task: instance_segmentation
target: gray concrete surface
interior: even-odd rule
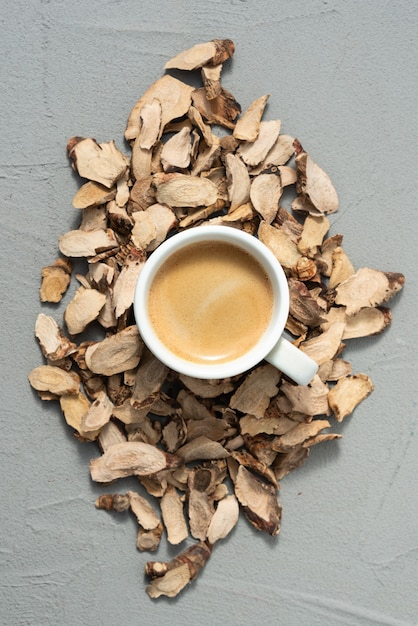
[[[418,508],[417,357],[417,204],[416,165],[418,160],[417,71],[418,4],[409,0],[374,1],[316,0],[194,0],[141,0],[32,0],[2,1],[0,109],[1,249],[1,540],[0,624],[19,625],[228,625],[333,626],[411,626],[418,623]],[[42,360],[32,329],[40,307],[38,296],[40,268],[55,259],[58,236],[78,224],[78,215],[70,203],[79,183],[70,170],[65,149],[67,139],[76,133],[103,141],[113,139],[121,146],[127,114],[138,97],[161,74],[165,60],[197,42],[227,36],[236,42],[236,57],[224,71],[223,82],[244,107],[263,93],[271,93],[267,119],[282,118],[282,131],[296,136],[331,176],[340,196],[341,210],[331,218],[331,232],[344,234],[344,246],[357,268],[364,266],[406,274],[406,289],[392,302],[393,324],[382,336],[349,343],[345,353],[356,371],[371,375],[376,391],[339,427],[344,439],[315,448],[306,465],[282,481],[283,525],[278,539],[258,535],[243,518],[231,536],[218,547],[203,575],[177,600],[152,602],[144,592],[143,568],[147,555],[136,553],[134,521],[96,511],[93,502],[100,489],[89,481],[88,461],[97,451],[74,440],[55,403],[41,403],[28,385],[26,374]],[[62,306],[42,309],[61,320]],[[164,558],[174,553],[164,543],[157,556]]]

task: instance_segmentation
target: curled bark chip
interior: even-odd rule
[[[364,268],[357,270],[343,245],[343,235],[328,233],[333,226],[331,216],[338,208],[338,196],[329,176],[292,135],[280,134],[281,120],[263,120],[269,95],[256,95],[245,110],[222,84],[223,66],[234,54],[234,43],[228,39],[216,39],[194,45],[166,62],[167,73],[155,81],[133,105],[129,113],[124,135],[128,155],[122,154],[113,140],[101,143],[90,137],[73,137],[66,143],[71,165],[80,177],[79,187],[71,202],[79,217],[79,226],[60,235],[57,245],[62,256],[42,266],[39,301],[60,304],[71,283],[74,257],[76,287],[65,303],[61,321],[41,312],[36,318],[35,333],[44,362],[28,373],[29,382],[41,400],[58,403],[67,426],[80,443],[98,448],[98,454],[89,455],[91,480],[106,484],[133,476],[138,488],[127,492],[102,494],[96,501],[96,508],[134,515],[138,523],[135,544],[138,551],[156,551],[164,535],[170,545],[196,540],[170,561],[147,561],[144,572],[151,579],[146,591],[151,598],[178,596],[203,569],[215,545],[236,527],[240,511],[256,529],[276,536],[280,529],[282,509],[278,498],[279,482],[309,459],[310,447],[342,438],[332,428],[349,416],[374,388],[368,374],[353,374],[353,367],[343,354],[350,341],[383,332],[393,318],[386,304],[404,285],[403,274]],[[294,344],[319,364],[318,372],[307,386],[297,385],[266,361],[230,379],[202,380],[171,371],[146,348],[136,324],[133,309],[135,286],[148,258],[170,235],[205,224],[239,229],[261,240],[281,263],[289,285],[290,310],[286,325]],[[193,71],[193,86],[169,74],[174,69],[178,77]]]

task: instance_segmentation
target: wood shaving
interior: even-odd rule
[[[232,40],[215,40],[198,44],[174,56],[164,68],[180,72],[196,71],[203,87],[195,88],[168,73],[154,82],[131,108],[124,135],[131,153],[125,156],[113,141],[99,143],[93,138],[72,137],[67,145],[70,162],[82,179],[71,204],[80,214],[79,228],[60,235],[58,246],[62,256],[41,269],[40,302],[59,303],[71,285],[72,259],[77,259],[77,287],[64,308],[62,323],[40,312],[34,328],[45,363],[31,370],[28,380],[41,399],[59,402],[64,419],[79,441],[99,447],[89,464],[92,481],[103,485],[132,475],[138,483],[138,490],[98,496],[96,508],[122,513],[129,510],[139,523],[135,546],[140,551],[156,551],[165,532],[170,544],[181,546],[179,555],[168,562],[150,561],[144,566],[151,583],[145,588],[150,597],[177,596],[204,568],[215,544],[226,537],[237,524],[240,510],[254,528],[274,536],[280,531],[282,508],[278,495],[281,480],[308,460],[312,446],[342,438],[331,430],[336,423],[347,419],[374,388],[368,374],[353,373],[351,363],[341,356],[351,340],[383,332],[391,324],[392,314],[384,304],[404,286],[404,275],[365,267],[357,270],[342,245],[342,234],[330,234],[331,216],[338,208],[338,196],[329,176],[293,136],[281,134],[281,121],[265,119],[268,94],[255,98],[241,116],[241,105],[221,84],[222,66],[235,54]],[[292,334],[294,344],[318,362],[320,370],[308,386],[297,386],[266,361],[233,379],[201,380],[175,373],[158,361],[144,346],[133,316],[132,305],[136,282],[149,255],[172,233],[209,222],[243,230],[259,238],[281,262],[289,283],[290,313],[286,328]],[[293,195],[287,208],[281,205],[283,188]],[[225,127],[221,138],[216,125]]]

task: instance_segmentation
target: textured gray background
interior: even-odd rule
[[[416,167],[418,162],[416,44],[418,33],[418,4],[409,0],[372,1],[318,0],[170,0],[31,0],[1,1],[0,163],[2,244],[1,351],[1,625],[141,625],[277,624],[286,626],[407,625],[418,624],[418,500],[417,489],[418,449],[416,387],[417,262],[416,258],[417,200]],[[234,39],[237,53],[224,72],[222,81],[244,107],[265,92],[271,93],[266,119],[282,118],[282,132],[297,136],[316,161],[329,173],[339,193],[341,209],[332,219],[332,233],[344,234],[344,246],[355,265],[405,273],[406,289],[392,302],[393,324],[381,337],[351,342],[345,352],[355,371],[371,375],[376,391],[339,428],[345,438],[315,448],[305,466],[282,481],[281,498],[284,511],[281,535],[274,540],[256,533],[243,518],[231,536],[217,547],[202,576],[176,600],[152,602],[144,592],[143,566],[148,556],[135,551],[135,523],[126,516],[117,517],[96,510],[93,503],[100,490],[89,481],[88,459],[96,455],[95,447],[78,444],[64,423],[57,404],[40,402],[27,383],[27,372],[42,361],[33,333],[34,320],[41,309],[38,299],[40,268],[56,258],[58,237],[78,224],[78,214],[70,204],[78,185],[66,159],[66,140],[73,135],[92,136],[103,142],[113,138],[122,149],[126,118],[134,102],[161,73],[166,60],[182,49],[218,36]],[[61,320],[63,307],[42,309]],[[163,543],[158,554],[161,559],[174,553]]]

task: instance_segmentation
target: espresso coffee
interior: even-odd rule
[[[191,362],[209,364],[224,363],[238,358],[255,346],[269,325],[273,309],[273,289],[265,270],[257,260],[243,249],[222,241],[205,241],[192,244],[173,253],[158,270],[151,284],[148,299],[148,313],[153,328],[162,343],[175,355]]]

